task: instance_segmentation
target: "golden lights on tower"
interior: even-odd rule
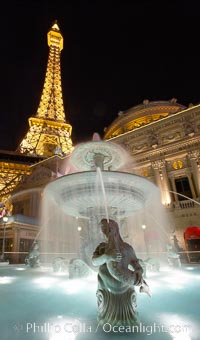
[[[47,40],[49,48],[49,54],[45,78],[42,94],[36,115],[29,118],[29,129],[25,137],[22,141],[18,149],[20,153],[49,157],[55,154],[65,155],[71,153],[73,149],[71,137],[72,127],[66,120],[65,116],[62,92],[60,59],[61,51],[63,48],[63,37],[60,31],[57,21],[56,20],[47,34]]]

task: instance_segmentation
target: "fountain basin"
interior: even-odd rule
[[[102,180],[105,191],[104,194],[96,171],[85,171],[82,172],[66,175],[55,180],[47,185],[46,190],[48,194],[55,202],[57,207],[58,206],[65,211],[68,215],[77,217],[88,218],[94,214],[101,217],[106,215],[106,208],[110,217],[118,216],[119,218],[126,217],[143,208],[147,202],[151,200],[154,194],[158,193],[158,187],[148,180],[142,177],[125,172],[111,171],[102,171]]]

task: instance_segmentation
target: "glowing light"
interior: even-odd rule
[[[0,277],[0,284],[9,284],[13,282],[15,279],[16,281],[16,277],[11,277],[3,276],[5,277]]]
[[[164,268],[162,267],[159,273],[154,273],[148,272],[148,281],[151,288],[152,286],[152,292],[157,292],[159,287],[163,287],[163,283],[167,289],[174,290],[179,290],[183,289],[188,285],[190,284],[191,280],[195,280],[200,279],[200,275],[196,275],[190,272],[186,272],[172,268],[166,267]],[[161,277],[160,274],[161,271],[163,271],[163,275]]]
[[[82,323],[78,320],[74,319],[63,319],[58,321],[58,316],[56,319],[52,320],[50,320],[51,328],[51,334],[48,340],[75,340],[77,337],[83,330],[84,323]],[[67,334],[67,338],[66,336]]]
[[[166,277],[161,278],[161,280],[169,284],[169,288],[172,289],[182,289],[186,286],[187,282],[189,284],[191,280],[194,276],[195,275],[185,272],[183,272],[179,270],[173,270],[173,272],[169,275]],[[196,276],[195,277],[196,279]]]
[[[168,288],[173,289],[182,289],[184,288],[182,280],[180,285],[180,283],[176,283],[178,279],[176,279],[173,277],[166,277],[162,278],[163,279],[161,280],[167,283],[168,283]]]
[[[18,271],[23,271],[27,269],[22,267],[18,267],[14,269]]]
[[[68,277],[68,273],[60,271],[53,274],[56,276],[64,276]]]
[[[162,266],[162,269],[161,267],[160,272],[170,272],[170,273],[174,270],[168,266]]]
[[[166,206],[170,205],[171,201],[171,198],[169,193],[167,192],[165,192],[163,196],[164,196],[162,199],[162,204]]]
[[[186,335],[182,333],[174,336],[173,335],[173,340],[192,340],[192,338],[188,335]]]
[[[163,283],[160,283],[157,279],[155,280],[148,279],[148,284],[150,288],[152,293],[156,293],[160,291],[159,290],[158,288],[162,288],[163,287]]]
[[[192,339],[191,334],[192,332],[194,336],[195,331],[195,327],[192,321],[191,320],[181,316],[182,315],[175,314],[165,313],[160,315],[162,321],[168,331],[168,332],[172,337],[173,340],[190,340]]]
[[[59,334],[54,334],[50,336],[49,340],[66,340],[66,334],[62,333],[57,333]],[[72,333],[71,334],[67,334],[67,340],[75,340],[76,338],[76,334]]]
[[[37,279],[34,282],[40,286],[41,288],[45,288],[45,289],[49,288],[55,284],[55,281],[56,283],[58,279],[57,278],[45,277],[41,277]]]
[[[179,161],[174,161],[173,164],[173,168],[177,170],[177,169],[181,169],[183,166],[183,165],[182,161],[178,160]]]
[[[89,276],[87,278],[87,282],[92,282],[96,284],[97,277],[98,273],[94,273],[96,272],[93,273]]]
[[[77,279],[75,280],[69,280],[65,282],[61,282],[59,283],[59,287],[62,287],[65,291],[66,293],[70,294],[74,294],[78,292],[83,290],[83,286],[84,288],[87,284],[88,283],[80,279],[81,280]]]

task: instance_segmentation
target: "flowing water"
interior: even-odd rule
[[[108,206],[107,199],[106,195],[105,188],[102,175],[101,169],[98,166],[96,170],[97,174],[97,186],[98,194],[101,195],[102,193],[103,197],[103,201],[105,212],[106,219],[109,224]],[[99,189],[99,185],[98,185],[100,182],[100,191]]]
[[[199,294],[198,288],[200,277],[199,271],[191,266],[178,270],[162,266],[160,273],[148,273],[148,282],[153,293],[152,299],[148,300],[139,294],[138,305],[138,310],[141,316],[143,329],[138,333],[111,332],[106,328],[100,332],[97,328],[97,309],[96,302],[97,272],[89,279],[68,280],[68,268],[61,276],[53,273],[52,262],[55,257],[63,257],[68,262],[73,258],[82,258],[89,263],[93,252],[97,244],[101,241],[102,237],[98,224],[103,215],[108,220],[114,217],[119,223],[123,239],[134,246],[137,255],[146,256],[148,251],[145,247],[146,234],[153,235],[150,252],[161,259],[161,254],[168,239],[166,231],[169,223],[162,207],[158,188],[152,183],[138,176],[117,171],[105,171],[97,167],[96,171],[87,168],[89,163],[94,166],[91,153],[100,152],[99,144],[104,145],[96,135],[93,143],[98,143],[90,154],[90,145],[88,144],[85,152],[87,159],[86,171],[78,172],[62,177],[47,185],[42,195],[41,206],[37,208],[41,211],[40,230],[37,236],[41,243],[42,267],[34,271],[29,268],[19,266],[1,269],[0,283],[3,289],[1,300],[2,312],[2,322],[1,329],[2,339],[60,340],[99,339],[118,338],[164,340],[198,340],[199,328],[199,306],[197,302]],[[109,143],[106,143],[106,148],[102,150],[107,162],[112,160],[112,146],[109,152]],[[181,327],[186,324],[192,327],[189,333],[184,333]],[[89,325],[88,332],[83,328],[77,328],[77,326]],[[12,197],[20,202],[20,194]],[[178,328],[179,332],[175,332],[170,325]],[[166,332],[161,330],[161,326],[168,327]],[[80,152],[75,162],[79,163]],[[113,162],[118,164],[117,156]],[[142,225],[146,225],[146,229],[141,229]],[[33,206],[38,202],[33,200]],[[81,163],[85,161],[82,156]],[[48,328],[49,323],[53,328]],[[71,329],[75,325],[74,331]]]

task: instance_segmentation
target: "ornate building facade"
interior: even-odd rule
[[[132,166],[129,167],[128,171],[147,178],[156,184],[160,189],[162,203],[168,216],[169,226],[172,235],[176,236],[179,241],[182,248],[187,248],[193,251],[200,250],[200,240],[198,240],[200,222],[200,105],[195,106],[191,105],[187,108],[177,103],[176,98],[169,101],[161,101],[151,102],[145,99],[143,104],[134,107],[124,112],[119,112],[118,118],[106,129],[104,138],[108,140],[117,142],[125,146],[129,152],[132,158]],[[184,238],[184,234],[187,228],[193,227],[197,227],[196,232],[194,228],[189,240]]]
[[[183,249],[200,250],[200,242],[194,231],[187,240],[183,236],[188,227],[200,228],[200,105],[186,107],[173,100],[151,102],[146,100],[140,105],[134,107],[124,112],[119,112],[117,119],[106,129],[103,139],[121,144],[127,149],[131,157],[127,171],[145,177],[156,184],[160,188],[162,204],[168,217],[169,224],[168,233],[177,237]],[[47,39],[49,47],[49,54],[44,85],[39,106],[35,116],[29,118],[29,129],[26,135],[15,152],[0,151],[0,207],[1,219],[0,250],[3,243],[3,234],[6,227],[5,252],[12,262],[23,262],[24,258],[34,241],[40,234],[41,227],[39,221],[43,191],[47,183],[70,172],[68,165],[68,158],[74,148],[71,137],[72,127],[66,119],[62,93],[60,63],[60,55],[63,48],[63,37],[56,21],[47,34]],[[65,244],[66,251],[76,256],[79,252],[79,237],[76,232]],[[148,221],[146,221],[147,228],[145,241],[149,247],[152,242],[152,236],[148,238]],[[3,217],[7,213],[8,221],[4,222]],[[144,242],[141,238],[138,242]]]

